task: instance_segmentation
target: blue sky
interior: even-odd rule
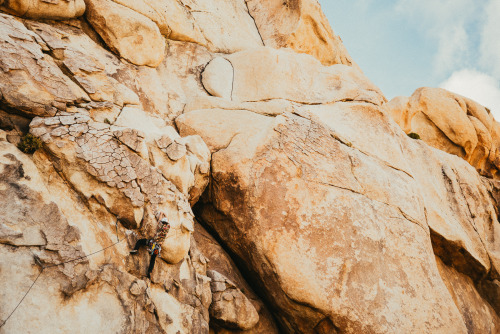
[[[471,98],[490,108],[496,119],[500,119],[500,0],[319,0],[326,15],[335,33],[341,37],[349,53],[369,78],[380,87],[388,99],[401,95],[410,96],[415,89],[423,86],[442,87]]]

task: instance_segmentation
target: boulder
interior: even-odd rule
[[[181,41],[191,42],[206,45],[206,41],[192,14],[181,2],[169,0],[168,1],[160,0],[149,1],[125,0],[113,0],[113,1],[131,9],[147,17],[156,23],[161,33],[170,39]]]
[[[317,0],[246,0],[250,13],[254,19],[261,35],[265,45],[276,48],[290,48],[297,52],[310,54],[320,61],[324,65],[342,64],[357,67],[349,55],[340,38],[332,30]]]
[[[387,111],[406,133],[416,133],[428,144],[439,149],[461,157],[466,160],[482,174],[491,177],[497,177],[499,165],[498,150],[500,126],[493,118],[490,111],[474,101],[459,95],[452,93],[440,88],[430,88],[424,87],[416,90],[410,98],[402,97],[396,97],[385,105]]]
[[[18,16],[34,19],[65,20],[76,18],[82,16],[85,11],[85,4],[84,0],[63,0],[59,1],[49,0],[6,0],[8,1],[1,1],[0,5],[4,2],[3,9],[12,14]]]
[[[324,66],[312,56],[308,55],[295,53],[290,50],[277,50],[267,47],[263,47],[232,54],[226,57],[233,67],[234,73],[228,70],[217,72],[215,68],[217,63],[207,65],[207,75],[203,77],[204,86],[215,87],[222,87],[222,81],[226,87],[223,93],[217,93],[216,96],[227,95],[231,86],[231,99],[244,102],[277,99],[284,99],[306,104],[321,103],[330,103],[340,101],[365,101],[379,105],[385,102],[385,98],[378,88],[371,83],[361,72],[351,67],[339,64],[330,66]]]
[[[234,283],[221,274],[216,271],[208,270],[207,275],[211,278],[212,302],[209,310],[211,316],[215,322],[221,323],[224,327],[236,329],[247,330],[252,329],[259,321],[259,316],[255,308],[243,293],[236,287]]]
[[[149,18],[131,9],[116,3],[110,0],[86,0],[87,7],[86,18],[92,26],[99,34],[108,46],[111,49],[122,57],[134,64],[156,67],[160,64],[165,55],[165,41],[157,25]]]
[[[344,103],[327,106],[304,106],[272,118],[247,111],[208,109],[189,112],[176,120],[181,135],[198,133],[212,150],[212,181],[206,195],[194,210],[240,260],[261,294],[268,296],[280,325],[285,331],[309,333],[321,330],[347,332],[467,332],[465,321],[442,279],[434,257],[435,253],[446,263],[475,281],[494,274],[499,260],[496,240],[500,235],[496,216],[487,191],[476,172],[462,160],[430,148],[423,143],[409,138],[378,107],[368,103]],[[483,310],[477,319],[490,316]]]
[[[297,331],[309,333],[327,317],[337,328],[357,332],[369,330],[375,332],[428,331],[453,328],[457,332],[465,332],[465,327],[439,276],[431,258],[432,250],[425,222],[413,213],[407,214],[396,209],[398,204],[383,204],[376,194],[364,189],[369,182],[382,182],[383,177],[405,183],[406,175],[383,166],[377,167],[378,161],[364,158],[353,149],[335,140],[323,126],[292,114],[284,114],[267,124],[260,122],[261,130],[251,134],[240,128],[228,147],[214,153],[210,202],[200,207],[198,213],[217,233],[222,240],[239,240],[238,244],[226,244],[241,259],[271,300],[281,325],[289,332]],[[424,209],[412,197],[411,193],[403,192],[393,198],[419,208],[421,217]],[[415,266],[403,265],[409,258],[418,259],[426,273],[412,271]],[[447,322],[428,322],[438,313]],[[373,176],[371,180],[357,181],[357,175]],[[356,283],[357,274],[364,278],[362,286]],[[386,307],[389,300],[397,305],[389,311]],[[349,311],[362,312],[363,318]],[[411,239],[406,236],[407,230],[411,229]],[[403,254],[398,251],[403,245],[406,250]],[[387,226],[381,221],[393,221]],[[443,306],[446,299],[448,307]],[[375,260],[384,257],[384,261]]]
[[[232,96],[233,83],[234,77],[234,72],[231,63],[224,58],[220,57],[216,57],[206,66],[202,74],[202,82],[206,90],[213,96],[219,97],[231,100]]]

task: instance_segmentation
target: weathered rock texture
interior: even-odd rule
[[[500,333],[500,186],[496,180],[498,161],[497,124],[486,109],[469,100],[441,90],[420,89],[410,98],[399,98],[387,103],[383,93],[364,76],[329,26],[316,0],[213,0],[209,1],[187,0],[54,0],[26,1],[0,0],[0,286],[0,333],[224,333]],[[134,255],[129,253],[137,240],[155,235],[157,210],[165,213],[172,225],[150,278],[146,277],[150,256],[144,248]],[[23,154],[16,145],[25,143],[28,133],[43,146],[33,154]],[[418,132],[424,141],[411,140],[404,132]],[[36,279],[36,283],[15,312],[9,315]]]
[[[60,20],[76,18],[82,15],[85,11],[85,4],[84,0],[4,0],[0,1],[0,8],[5,10],[10,13],[18,16],[36,19],[47,19]]]
[[[317,0],[246,0],[250,13],[254,19],[265,45],[277,48],[290,48],[299,53],[306,53],[312,55],[320,61],[324,65],[342,64],[349,65],[355,65],[352,60],[339,37],[334,34]]]
[[[432,146],[465,159],[483,175],[490,177],[498,178],[500,166],[500,124],[493,117],[489,110],[472,100],[439,88],[419,88],[410,98],[404,97],[396,97],[386,105],[388,112],[406,133],[416,133],[423,140]]]
[[[323,321],[329,321],[342,332],[466,332],[466,323],[442,281],[434,259],[434,251],[446,262],[477,280],[497,276],[499,255],[496,240],[500,232],[495,210],[477,173],[460,158],[455,159],[404,136],[379,109],[371,105],[345,103],[322,107],[305,106],[292,113],[285,113],[273,119],[247,111],[241,111],[240,126],[234,125],[232,134],[224,130],[221,120],[235,111],[210,110],[194,111],[177,119],[182,134],[198,131],[214,151],[212,162],[213,181],[205,203],[199,205],[197,212],[247,267],[277,312],[282,327],[289,332],[311,332]],[[490,319],[496,319],[497,314],[491,314]],[[478,203],[467,203],[474,198]]]

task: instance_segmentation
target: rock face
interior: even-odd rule
[[[473,220],[471,213],[452,222],[442,218],[431,203],[437,199],[434,189],[424,189],[432,175],[414,172],[409,166],[433,164],[440,174],[442,155],[398,134],[396,126],[375,107],[346,105],[328,108],[333,121],[325,117],[321,122],[321,110],[305,106],[311,114],[283,114],[274,120],[249,112],[247,116],[260,131],[235,127],[234,136],[216,147],[212,162],[214,179],[205,204],[200,204],[197,212],[223,240],[240,240],[227,245],[247,266],[278,312],[280,322],[287,332],[311,332],[326,319],[342,332],[466,332],[466,324],[442,281],[433,256],[433,249],[451,265],[456,261],[465,272],[473,273],[480,269],[480,278],[496,272],[498,263],[493,271],[488,256],[498,262],[497,246],[486,243],[500,233],[493,206],[489,203]],[[210,133],[222,133],[213,128],[214,123],[222,124],[218,117],[227,118],[232,111],[205,110],[186,114],[178,119],[181,133],[194,131],[191,118],[201,119],[210,131],[199,130],[201,135],[210,144]],[[347,122],[337,122],[357,109],[359,118],[366,117],[366,129],[376,133],[367,136],[354,116],[351,120],[358,127],[349,129]],[[451,198],[440,204],[454,211],[467,210],[467,204]],[[456,176],[463,182],[477,173],[466,166],[464,172]],[[376,137],[384,151],[368,150]],[[464,167],[465,162],[457,159],[446,163]],[[471,181],[471,187],[482,189],[481,180]],[[444,188],[449,181],[442,176],[440,181]],[[480,225],[483,232],[475,232],[473,227]],[[488,203],[487,193],[483,193],[483,203]],[[419,268],[409,264],[413,261],[418,261]],[[409,153],[405,158],[400,145]],[[462,251],[451,251],[459,244]],[[414,158],[418,163],[407,163]],[[439,253],[438,246],[446,250]]]
[[[150,19],[124,6],[119,5],[109,0],[87,0],[88,7],[86,16],[88,20],[93,27],[99,34],[110,48],[118,53],[122,57],[137,65],[145,65],[155,67],[159,65],[164,57],[165,42],[157,25]]]
[[[416,133],[428,144],[439,149],[461,157],[466,160],[484,176],[497,178],[500,165],[498,148],[500,143],[499,139],[500,125],[494,119],[489,110],[472,100],[439,88],[419,88],[410,98],[398,97],[390,101],[386,106],[389,113],[406,133]]]
[[[218,334],[329,333],[498,333],[500,329],[500,244],[497,124],[488,110],[468,99],[435,89],[420,89],[410,98],[401,97],[387,103],[383,93],[364,76],[332,31],[316,0],[226,0],[200,1],[62,0],[0,1],[0,285],[9,289],[0,289],[0,334],[36,329],[37,333],[209,333]],[[165,212],[171,226],[150,276],[145,277],[152,258],[145,248],[130,254],[137,240],[155,236],[157,211]],[[27,155],[20,151],[30,145],[42,147]],[[404,133],[417,132],[423,140],[413,140]]]
[[[340,38],[334,34],[326,18],[323,13],[317,0],[246,0],[250,12],[256,23],[265,45],[276,48],[290,48],[299,53],[306,53],[312,55],[316,58],[324,65],[343,64],[356,66],[344,47]]]
[[[85,11],[85,4],[84,0],[25,0],[7,0],[5,1],[0,1],[0,8],[4,9],[8,12],[18,16],[35,19],[45,19],[60,20],[76,18],[82,15]]]
[[[384,103],[385,99],[379,89],[375,86],[360,72],[356,69],[345,65],[322,66],[317,60],[309,56],[295,53],[288,50],[277,50],[266,47],[235,53],[226,57],[232,67],[232,71],[224,60],[216,58],[208,64],[204,72],[203,82],[208,91],[214,96],[225,97],[230,96],[232,100],[250,102],[278,99],[284,99],[301,103],[329,103],[341,101],[365,101],[375,104]],[[260,81],[254,81],[257,76]],[[275,84],[280,81],[280,85]]]

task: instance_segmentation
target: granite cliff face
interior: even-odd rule
[[[330,27],[316,0],[209,0],[165,0],[145,1],[111,0],[0,0],[0,307],[1,333],[255,333],[500,333],[500,236],[499,125],[486,108],[468,99],[438,89],[420,88],[409,98],[400,97],[388,102],[381,91],[361,72]],[[133,256],[128,253],[139,238],[154,236],[157,210],[166,213],[172,226],[150,279],[145,277],[150,255],[144,250]],[[42,146],[32,154],[23,153],[18,147],[30,133]],[[419,133],[421,141],[406,136],[410,132]]]

